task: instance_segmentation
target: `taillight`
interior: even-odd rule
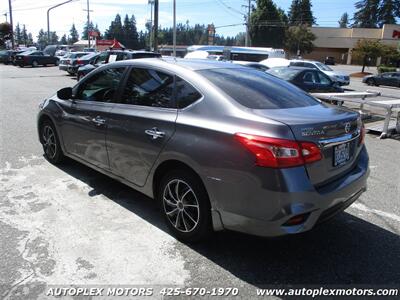
[[[83,60],[82,62],[79,58],[76,62],[77,65],[82,65],[83,64]]]
[[[282,139],[258,136],[240,133],[236,133],[235,138],[251,152],[255,155],[256,161],[256,165],[264,167],[279,168],[295,167],[320,160],[322,157],[320,149],[316,144],[308,142],[299,142],[291,140]]]

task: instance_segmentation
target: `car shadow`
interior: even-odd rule
[[[185,248],[189,247],[200,255],[214,263],[245,282],[257,286],[273,285],[330,284],[367,284],[371,285],[388,284],[400,284],[400,241],[398,229],[391,227],[392,232],[348,213],[342,213],[332,220],[320,225],[308,233],[278,238],[261,238],[227,231],[215,233],[207,242],[184,245],[178,242],[178,247],[184,256]],[[102,194],[124,208],[162,230],[168,232],[156,202],[142,194],[79,163],[68,159],[68,161],[58,168],[93,188],[88,192],[89,197]],[[198,260],[191,262],[189,257],[186,262],[190,270],[198,270]]]

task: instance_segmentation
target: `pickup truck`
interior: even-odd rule
[[[26,65],[31,65],[32,67],[36,67],[40,65],[46,66],[49,65],[56,65],[56,67],[59,63],[59,59],[57,57],[45,54],[41,51],[37,51],[35,50],[33,51],[29,51],[18,54],[15,59],[15,64],[21,67],[28,66]]]

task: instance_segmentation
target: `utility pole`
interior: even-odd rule
[[[247,14],[247,16],[245,16],[246,22],[246,30],[245,41],[245,45],[246,47],[250,47],[251,46],[250,35],[250,25],[251,7],[251,2],[254,0],[248,0],[248,5],[242,5],[242,7],[246,7],[248,9]]]
[[[87,0],[87,10],[86,8],[87,14],[87,34],[88,44],[88,48],[90,48],[90,13],[89,4],[89,0]]]
[[[153,10],[154,0],[148,0],[148,4],[152,5],[151,6],[151,11],[150,22],[150,26],[149,43],[150,51],[152,51],[153,43]]]
[[[158,50],[158,30],[159,12],[159,0],[155,0],[154,5],[154,34],[153,32],[154,39],[154,52],[157,52]]]
[[[173,56],[176,57],[176,0],[173,0]]]
[[[9,0],[9,12],[10,18],[11,34],[11,38],[12,48],[13,50],[15,45],[14,42],[14,35],[13,28],[12,11],[12,7],[11,0]]]

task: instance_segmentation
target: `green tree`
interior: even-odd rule
[[[300,26],[293,26],[288,28],[286,34],[285,45],[285,49],[290,53],[300,55],[304,53],[309,53],[313,50],[314,46],[313,41],[317,38],[309,29],[306,24]]]
[[[31,33],[28,33],[28,37],[27,42],[28,40],[28,45],[33,45],[33,37]]]
[[[354,14],[353,21],[354,19],[353,27],[375,28],[378,26],[379,14],[379,8],[380,0],[362,0],[355,3],[355,8],[358,10]]]
[[[92,21],[91,21],[88,27],[88,23],[86,22],[83,28],[82,37],[82,39],[87,39],[88,37],[88,31],[90,31],[94,30],[94,25]]]
[[[117,40],[122,42],[123,38],[124,38],[122,25],[121,18],[121,17],[118,13],[115,18],[111,23],[108,30],[106,30],[105,35],[106,39],[117,39]]]
[[[47,33],[42,29],[40,29],[38,34],[37,37],[37,44],[38,44],[40,49],[42,49],[48,44],[47,37]]]
[[[57,32],[54,31],[50,32],[50,39],[48,43],[48,44],[55,45],[53,44],[58,44],[59,42],[59,38],[56,33]]]
[[[245,44],[245,38],[246,34],[245,32],[241,32],[237,34],[235,38],[236,42],[235,43],[236,46],[244,46]]]
[[[2,23],[0,23],[0,46],[2,47],[7,44],[5,43],[10,40],[12,36],[12,29],[10,23],[6,22]]]
[[[288,14],[288,21],[290,26],[293,26],[305,24],[309,26],[315,24],[315,18],[313,15],[311,2],[308,0],[293,0],[290,8]]]
[[[24,45],[28,45],[28,35],[25,24],[24,24],[22,28],[21,34],[22,40]]]
[[[347,12],[345,12],[341,17],[339,21],[338,21],[340,29],[341,28],[347,28],[349,24],[349,16]]]
[[[79,40],[79,35],[74,24],[72,24],[72,26],[70,30],[70,36],[69,34],[68,44],[73,44]]]
[[[284,44],[285,30],[286,24],[284,19],[282,15],[282,11],[278,9],[274,2],[271,0],[257,0],[256,8],[252,12],[250,18],[250,34],[252,46],[264,46],[277,48],[281,48]]]
[[[64,45],[68,44],[68,42],[66,34],[65,34],[61,37],[60,42],[60,44]]]
[[[381,4],[379,8],[379,22],[378,26],[382,28],[384,24],[396,24],[396,12],[398,16],[400,11],[396,11],[396,2],[400,2],[399,0],[382,0]]]
[[[138,38],[138,34],[136,26],[136,20],[133,14],[130,19],[126,14],[124,21],[122,29],[123,31],[123,38],[121,42],[128,48],[131,49],[137,49],[139,46]]]
[[[20,25],[18,22],[16,26],[15,25],[14,36],[14,40],[17,45],[22,44],[23,44],[21,30]]]
[[[368,40],[362,39],[357,42],[356,46],[353,50],[353,55],[354,55],[356,59],[357,57],[362,59],[363,63],[362,70],[363,73],[365,69],[365,68],[368,63],[369,59],[375,59],[382,56],[385,52],[384,48],[380,42],[376,40]]]

